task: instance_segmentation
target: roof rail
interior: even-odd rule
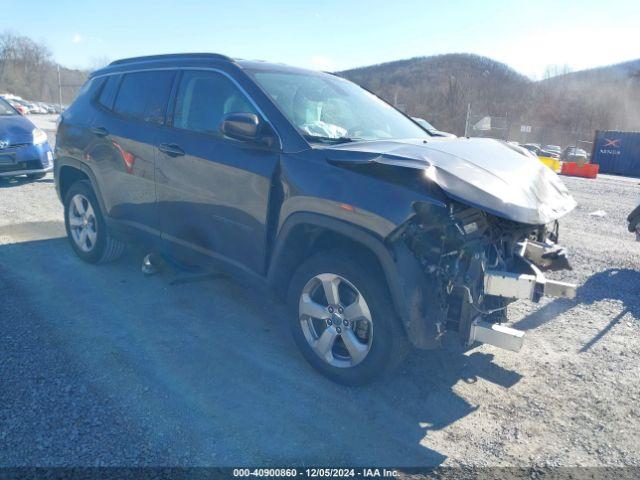
[[[203,59],[220,60],[232,62],[235,61],[231,58],[222,54],[210,53],[178,53],[176,54],[164,54],[145,56],[127,58],[114,61],[109,64],[110,66],[117,65],[121,65],[131,63],[152,61],[174,59]]]

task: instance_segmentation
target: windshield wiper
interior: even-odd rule
[[[335,144],[352,142],[361,141],[365,139],[354,137],[334,137],[318,136],[314,135],[304,134],[303,137],[307,140],[311,142],[318,142]]]

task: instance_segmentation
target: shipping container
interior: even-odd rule
[[[598,163],[600,173],[608,173],[638,177],[640,177],[640,132],[606,131],[596,131],[591,160],[591,163]]]

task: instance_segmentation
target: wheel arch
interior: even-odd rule
[[[268,283],[280,297],[284,297],[294,271],[300,263],[314,253],[327,249],[352,248],[356,249],[355,253],[376,260],[376,266],[383,271],[380,259],[386,252],[383,243],[372,234],[358,227],[343,221],[313,213],[293,213],[284,223],[280,229],[273,252],[267,275]]]
[[[83,163],[74,159],[65,158],[60,160],[56,166],[55,171],[55,179],[57,192],[60,200],[64,202],[66,194],[73,183],[82,180],[88,180],[92,186],[102,213],[106,218],[106,212],[105,207],[98,183],[90,167]]]
[[[67,165],[60,167],[59,179],[58,182],[59,187],[59,191],[61,199],[65,198],[68,191],[72,185],[78,181],[83,180],[90,180],[87,174],[83,171],[77,168]]]
[[[434,348],[437,335],[432,328],[428,328],[424,318],[417,318],[419,309],[411,306],[416,292],[425,288],[422,272],[416,260],[409,254],[403,250],[403,245],[398,245],[394,248],[389,248],[384,241],[373,233],[350,223],[318,214],[302,212],[293,214],[286,220],[279,232],[268,271],[267,280],[270,286],[279,298],[285,298],[292,277],[298,265],[312,254],[325,249],[348,248],[350,252],[366,261],[372,261],[381,274],[392,300],[395,311],[401,319],[405,332],[413,345],[422,348]]]

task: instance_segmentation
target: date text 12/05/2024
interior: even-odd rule
[[[392,478],[397,476],[398,472],[394,469],[378,468],[307,468],[300,470],[293,468],[260,468],[254,469],[242,468],[233,470],[233,477],[294,477],[303,476],[309,478],[340,478],[351,477],[374,478]]]

